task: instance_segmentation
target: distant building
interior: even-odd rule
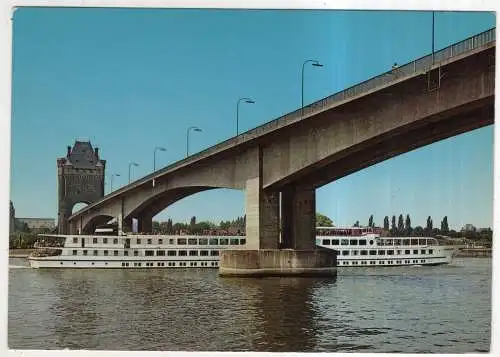
[[[31,229],[37,229],[46,228],[51,229],[55,228],[55,219],[53,218],[17,218],[17,219],[20,223],[24,223]]]
[[[471,224],[465,224],[465,226],[461,229],[462,233],[463,231],[468,232],[472,232],[476,231],[476,227]]]

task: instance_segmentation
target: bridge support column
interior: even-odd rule
[[[285,201],[284,209],[287,217],[285,221],[287,234],[285,240],[291,249],[279,249],[279,192],[263,190],[260,176],[247,180],[246,185],[246,225],[247,243],[245,249],[222,250],[219,265],[219,275],[224,276],[241,276],[245,277],[268,276],[336,276],[336,256],[333,250],[315,249],[315,189],[294,189],[284,193]]]
[[[152,215],[144,214],[139,217],[138,218],[138,232],[143,233],[152,233],[152,222],[153,218]]]
[[[315,219],[315,189],[293,187],[283,190],[282,195],[282,220],[283,224],[282,237],[282,248],[301,250],[314,250],[316,246],[315,243],[316,238]]]

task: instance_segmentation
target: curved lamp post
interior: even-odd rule
[[[191,130],[198,132],[200,132],[203,130],[195,126],[192,126],[187,129],[186,148],[186,157],[190,156],[189,155],[189,134]]]
[[[110,186],[110,193],[113,192],[113,179],[116,175],[118,177],[121,175],[118,173],[114,173],[111,175]]]
[[[129,164],[128,175],[128,181],[130,184],[131,178],[131,166],[136,166],[136,167],[140,165],[134,162],[130,162]]]
[[[305,61],[304,62],[302,66],[302,98],[301,113],[303,116],[304,112],[303,113],[304,106],[304,69],[306,64],[308,63],[312,63],[312,66],[319,67],[323,67],[323,65],[319,63],[319,61],[310,59]]]
[[[251,99],[252,98],[241,98],[237,101],[236,120],[236,137],[239,133],[239,105],[242,101],[246,103],[253,104],[256,102]]]
[[[156,152],[158,151],[162,151],[166,152],[167,150],[165,148],[161,147],[155,147],[154,152],[153,169],[153,174],[156,170]],[[153,176],[153,188],[155,185],[155,179]]]

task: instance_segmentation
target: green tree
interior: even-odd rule
[[[425,232],[426,235],[428,235],[432,234],[433,226],[433,224],[431,216],[428,216],[427,221]]]
[[[398,218],[398,224],[397,231],[400,235],[404,233],[404,223],[403,216],[401,213]]]
[[[196,224],[196,218],[197,217],[193,216],[190,221],[190,228],[191,226],[193,229]]]
[[[353,226],[354,227],[359,227],[359,221],[356,221]]]
[[[373,215],[370,215],[368,223],[368,227],[374,227]]]
[[[333,225],[333,224],[332,220],[328,217],[318,212],[316,214],[316,226],[325,227],[332,227]]]
[[[384,230],[387,230],[388,231],[390,226],[389,225],[389,218],[390,217],[386,216],[384,218]]]
[[[441,222],[441,233],[444,235],[448,234],[449,230],[448,222],[447,217],[446,215]]]
[[[410,236],[412,233],[411,220],[409,214],[406,215],[405,226],[405,230],[406,236]]]
[[[396,235],[396,218],[394,214],[392,217],[391,228],[390,232],[392,236]]]
[[[416,226],[413,230],[413,235],[420,237],[424,236],[424,231],[423,227],[420,226]]]

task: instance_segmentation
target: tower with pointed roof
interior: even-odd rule
[[[98,200],[104,196],[105,165],[106,161],[99,158],[99,150],[96,146],[95,150],[89,141],[75,141],[73,148],[67,146],[67,156],[57,159],[58,179],[58,230],[59,234],[64,234],[68,233],[68,217],[71,216],[74,205],[78,203],[84,203],[89,204]]]

